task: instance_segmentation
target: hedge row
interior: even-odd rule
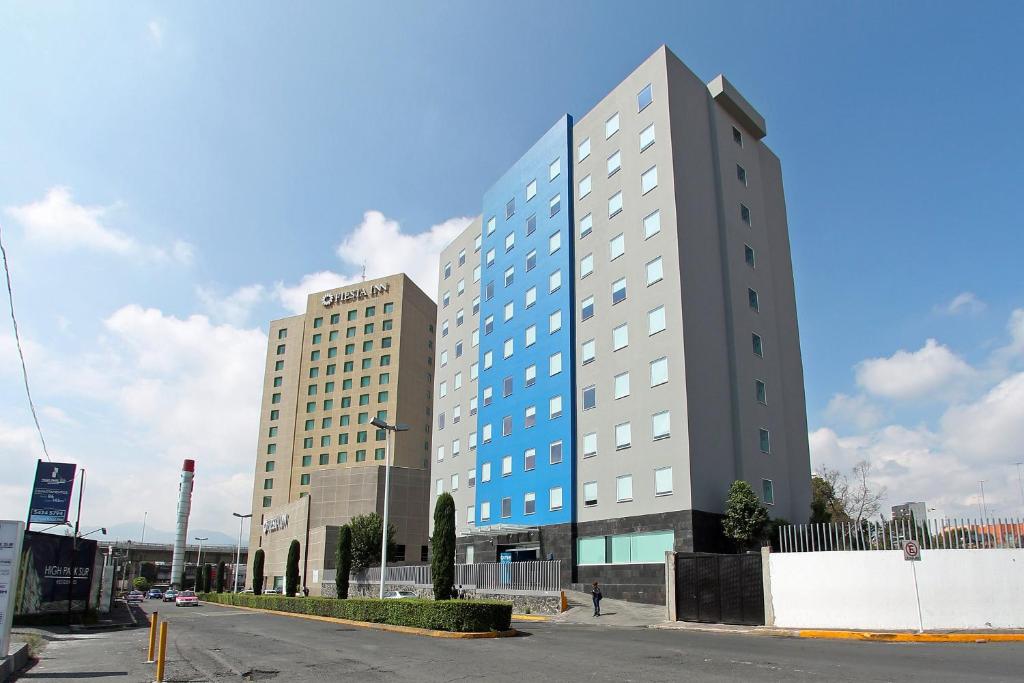
[[[480,600],[466,601],[462,600],[392,599],[353,598],[347,599],[316,598],[224,593],[207,593],[200,596],[202,600],[215,603],[285,612],[331,617],[360,621],[456,632],[507,631],[511,626],[512,604],[507,602]]]

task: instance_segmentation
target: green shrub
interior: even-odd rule
[[[299,576],[300,546],[299,541],[293,539],[290,544],[287,556],[285,576],[285,589],[286,595],[290,597],[295,596],[299,585]]]
[[[252,587],[254,595],[261,595],[263,587],[263,575],[265,560],[265,554],[262,548],[255,552],[253,561],[252,578]]]
[[[352,536],[351,529],[348,525],[344,525],[339,530],[338,544],[336,550],[336,597],[340,599],[347,599],[348,595],[350,575],[352,563]]]
[[[207,593],[199,597],[208,602],[276,611],[338,618],[350,620],[456,632],[506,631],[511,627],[512,603],[486,600],[456,600],[436,601],[424,599],[387,599],[357,598],[343,599],[290,597],[274,595],[226,594]]]

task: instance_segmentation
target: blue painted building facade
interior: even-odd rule
[[[572,118],[565,115],[484,194],[480,290],[481,294],[478,397],[478,437],[476,503],[478,528],[501,524],[537,526],[571,522],[574,517],[575,467],[573,237]]]

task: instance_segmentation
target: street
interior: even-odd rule
[[[1020,681],[1019,667],[1024,658],[1024,643],[950,644],[901,644],[814,640],[749,635],[670,631],[579,624],[513,623],[528,635],[515,638],[476,640],[449,640],[384,632],[281,615],[258,613],[211,605],[188,609],[148,602],[146,612],[156,607],[168,624],[167,682],[244,680],[315,681],[339,680],[380,681],[524,680],[542,677],[550,681],[746,681],[750,680],[877,681]],[[142,628],[87,635],[49,643],[37,664],[17,680],[153,681],[154,666],[143,664],[149,630]]]

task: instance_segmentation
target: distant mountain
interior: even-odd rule
[[[136,542],[144,541],[148,543],[174,543],[174,532],[154,528],[147,525],[145,529],[145,536],[143,540],[143,527],[141,523],[127,522],[106,527],[108,534],[104,537],[97,534],[90,537],[108,540],[116,540],[120,541],[129,540]],[[192,545],[197,543],[194,539],[198,537],[207,537],[203,544],[216,545],[227,545],[234,546],[238,541],[237,535],[233,536],[222,532],[204,529],[193,529],[188,530],[187,544]],[[247,545],[248,538],[244,536],[242,540],[243,546]]]

